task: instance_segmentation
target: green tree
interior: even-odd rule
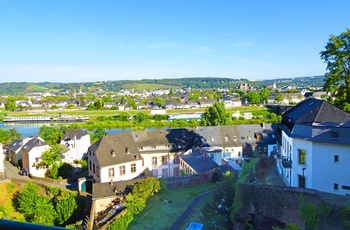
[[[11,128],[10,130],[9,128],[9,132],[10,140],[13,141],[13,140],[22,138],[22,134],[18,132],[15,128]]]
[[[50,199],[48,196],[40,195],[39,195],[35,203],[35,209],[32,216],[33,216],[31,222],[38,224],[44,225],[53,226],[56,215],[53,204],[52,204]]]
[[[259,104],[261,101],[260,93],[258,92],[253,92],[251,91],[247,93],[247,99],[250,104]]]
[[[275,98],[275,99],[277,102],[281,102],[285,99],[284,98],[282,95],[278,94]]]
[[[0,128],[0,143],[3,143],[10,140],[10,136],[9,131]]]
[[[134,118],[134,121],[137,123],[141,123],[149,119],[149,117],[146,113],[142,112],[138,113]]]
[[[94,141],[100,139],[105,133],[104,129],[99,127],[97,127],[94,132],[93,137],[93,139]]]
[[[101,99],[97,99],[94,103],[94,107],[98,110],[103,108],[104,106],[104,101]]]
[[[262,103],[263,101],[263,103],[268,101],[270,90],[266,88],[265,88],[261,90],[259,94],[260,94],[260,99]]]
[[[331,35],[328,42],[325,47],[325,50],[320,53],[321,58],[327,65],[326,69],[327,69],[326,77],[324,87],[326,91],[331,93],[331,98],[335,98],[334,105],[350,113],[350,29],[346,29],[346,31],[337,36]]]
[[[208,229],[232,229],[232,222],[231,218],[230,218],[235,195],[235,178],[234,174],[227,171],[221,181],[213,192],[209,199],[207,199],[204,206],[202,210],[204,220],[209,223]]]
[[[56,127],[43,126],[39,129],[38,136],[41,137],[47,143],[50,145],[53,145],[59,143],[60,140],[63,135],[63,134],[60,129]]]
[[[27,182],[23,188],[23,190],[19,193],[18,200],[18,205],[19,205],[18,209],[23,212],[24,212],[26,216],[30,216],[34,213],[35,209],[35,204],[38,198],[39,194],[38,189],[38,185],[34,184],[31,182]]]
[[[213,104],[215,105],[206,108],[204,113],[202,114],[202,118],[201,123],[204,125],[208,126],[225,125],[229,124],[230,120],[230,114],[226,109],[223,103],[219,102],[217,102]]]
[[[16,108],[16,104],[14,99],[9,98],[9,99],[6,100],[5,109],[9,111],[14,111]]]
[[[77,207],[77,202],[76,202],[74,194],[72,193],[73,192],[60,190],[60,192],[59,196],[55,196],[54,200],[55,208],[57,215],[57,222],[61,225],[65,223],[73,214],[75,210]]]

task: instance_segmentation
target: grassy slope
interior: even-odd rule
[[[16,211],[15,210],[14,205],[12,199],[17,193],[19,189],[15,184],[11,182],[7,182],[7,183],[0,184],[0,205],[5,211],[5,215],[4,217],[4,213],[0,211],[0,218],[4,218],[7,217],[8,219],[21,221],[25,221],[24,215]]]
[[[145,230],[158,229],[165,229],[170,227],[188,206],[193,198],[203,192],[214,188],[215,184],[212,183],[208,184],[203,184],[196,186],[188,188],[183,188],[171,190],[161,190],[158,194],[148,199],[146,208],[139,214],[135,218],[135,219],[129,227],[130,230],[136,230],[141,229]],[[163,201],[167,199],[168,200],[172,200],[172,203],[167,203]]]

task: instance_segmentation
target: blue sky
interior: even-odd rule
[[[350,26],[350,0],[330,1],[304,1],[300,0],[286,1],[253,0],[249,1],[163,0],[100,0],[59,0],[55,1],[41,0],[0,0],[0,82],[40,82],[44,81],[59,82],[90,82],[102,80],[123,80],[128,79],[196,77],[215,77],[246,78],[252,80],[320,75],[324,74],[326,66],[320,58],[319,54],[324,48],[331,34],[338,35]]]

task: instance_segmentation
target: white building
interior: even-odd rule
[[[35,137],[31,139],[22,147],[22,168],[29,172],[32,176],[45,178],[45,172],[46,174],[47,168],[41,163],[42,161],[42,155],[43,153],[51,148],[49,145],[44,142],[44,140],[39,137]]]
[[[281,129],[281,133],[280,154],[277,162],[278,170],[286,184],[293,187],[302,187],[314,189],[325,192],[344,195],[350,193],[350,168],[348,164],[350,161],[350,115],[322,100],[312,98],[308,98],[297,105],[285,113],[282,118]]]
[[[69,130],[63,135],[61,139],[60,144],[66,146],[68,150],[65,154],[64,152],[64,157],[63,161],[67,162],[68,163],[72,163],[74,159],[75,160],[79,160],[86,156],[88,149],[90,145],[90,135],[86,132],[80,129],[73,129]]]

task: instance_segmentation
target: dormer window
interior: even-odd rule
[[[332,139],[338,139],[339,137],[339,132],[337,131],[332,131],[332,135],[331,133],[332,137]]]
[[[228,137],[226,135],[225,137],[225,141],[227,142],[228,141]]]
[[[125,150],[127,154],[130,154],[130,152],[129,148],[126,148]]]
[[[116,155],[115,151],[113,149],[111,152],[112,157],[115,157]]]
[[[233,141],[237,141],[237,137],[235,136],[233,136]]]

